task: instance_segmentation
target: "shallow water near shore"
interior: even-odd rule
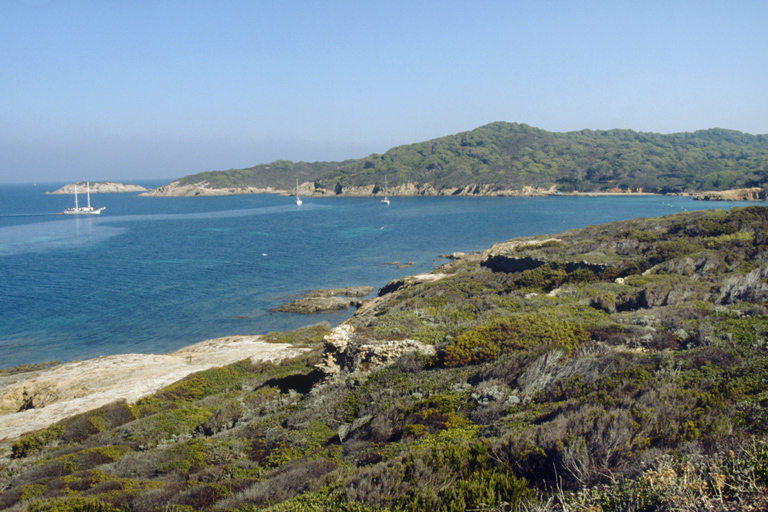
[[[311,289],[366,285],[379,288],[397,277],[428,271],[445,262],[441,254],[484,250],[494,243],[519,236],[554,233],[568,229],[638,217],[651,217],[684,211],[761,204],[693,201],[689,198],[658,196],[502,198],[434,197],[393,197],[388,207],[377,198],[304,198],[301,207],[290,197],[266,195],[184,198],[142,198],[133,193],[91,194],[92,206],[107,206],[101,216],[81,217],[54,215],[73,205],[72,196],[43,194],[58,189],[64,182],[33,185],[0,185],[0,368],[57,360],[66,361],[123,353],[166,353],[200,341],[223,336],[288,330],[324,321],[336,325],[353,315],[353,310],[309,316],[268,311]],[[151,188],[162,182],[136,182]]]

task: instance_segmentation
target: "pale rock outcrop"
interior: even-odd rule
[[[723,284],[718,297],[715,299],[722,304],[728,304],[742,301],[754,303],[767,300],[768,298],[768,265],[762,265],[743,276],[735,276],[727,278]]]
[[[318,369],[324,373],[327,380],[332,380],[344,374],[366,373],[393,363],[402,355],[408,352],[418,352],[428,355],[434,355],[436,351],[435,347],[413,340],[371,341],[360,342],[356,339],[354,326],[347,324],[342,324],[332,330],[324,339],[324,351],[322,363],[318,365]]]
[[[724,201],[763,201],[768,199],[768,195],[764,189],[760,187],[733,189],[721,191],[707,191],[694,194],[692,197],[695,200]]]
[[[119,400],[135,402],[192,373],[246,359],[254,361],[276,361],[296,356],[305,350],[286,344],[267,343],[258,336],[231,336],[202,342],[165,355],[140,354],[125,354],[67,363],[48,370],[17,375],[0,381],[0,440],[14,439],[28,432],[41,429],[64,418],[85,412]]]

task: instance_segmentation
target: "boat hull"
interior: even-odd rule
[[[63,212],[64,215],[99,215],[104,208],[92,208],[90,209],[86,208],[68,209]]]

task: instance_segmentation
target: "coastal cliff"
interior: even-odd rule
[[[52,192],[45,192],[45,194],[74,194],[77,186],[77,193],[85,193],[87,188],[91,194],[108,193],[144,192],[149,189],[139,185],[113,182],[78,182],[66,185]]]

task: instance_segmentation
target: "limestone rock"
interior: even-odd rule
[[[393,363],[402,355],[408,352],[418,352],[433,356],[436,352],[435,347],[415,340],[368,341],[362,342],[356,339],[354,326],[347,324],[342,324],[335,328],[324,339],[324,345],[323,361],[317,368],[323,372],[327,378],[334,378],[343,374],[358,373],[367,373]]]

